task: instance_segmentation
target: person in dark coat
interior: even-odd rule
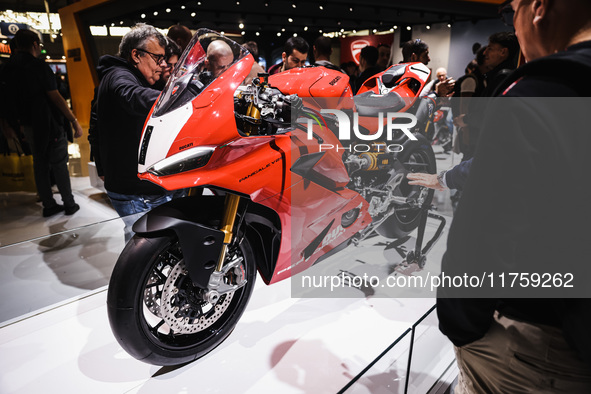
[[[591,142],[588,117],[590,80],[580,77],[591,73],[591,3],[585,0],[513,0],[503,9],[506,14],[514,12],[514,25],[527,63],[512,74],[499,87],[499,97],[491,101],[484,115],[481,138],[450,231],[441,270],[448,276],[468,275],[486,279],[478,286],[443,286],[438,289],[437,307],[440,329],[455,346],[459,375],[455,393],[591,393],[591,301],[588,281],[591,231],[591,191],[586,180],[591,169],[591,161],[587,152]],[[537,278],[551,277],[550,282],[534,282]]]
[[[11,109],[4,109],[7,118],[15,120],[23,130],[33,154],[35,181],[39,197],[43,205],[43,216],[48,217],[64,211],[66,215],[72,215],[80,209],[72,193],[69,173],[67,165],[68,157],[66,127],[71,123],[76,138],[82,137],[83,130],[59,91],[54,73],[44,61],[38,58],[41,54],[42,46],[40,38],[36,32],[21,29],[15,35],[14,39],[18,52],[12,56],[9,63],[3,69],[1,79],[6,90],[2,96],[15,98],[10,101]],[[52,173],[61,196],[63,205],[57,203],[53,196],[51,175]]]
[[[166,65],[165,55],[166,38],[153,27],[145,24],[138,24],[122,38],[118,56],[107,55],[100,58],[98,69],[100,83],[98,88],[96,106],[96,125],[97,135],[94,141],[93,152],[100,157],[101,172],[104,176],[105,188],[114,208],[121,217],[145,211],[170,200],[185,191],[176,191],[170,192],[150,182],[141,180],[137,177],[138,167],[138,149],[144,123],[160,92],[152,87],[160,79],[162,70]]]

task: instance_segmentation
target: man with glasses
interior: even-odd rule
[[[286,71],[293,68],[304,67],[307,57],[309,49],[308,43],[302,37],[290,37],[285,44],[281,62],[269,68],[268,73],[272,75],[277,73]]]
[[[438,289],[437,307],[441,330],[455,345],[459,374],[455,393],[591,393],[591,300],[588,289],[591,230],[591,190],[587,181],[591,168],[588,152],[591,141],[589,130],[589,101],[591,65],[591,3],[587,0],[515,0],[504,3],[514,11],[514,26],[526,63],[509,76],[497,90],[499,98],[490,101],[485,114],[481,136],[466,184],[450,230],[441,270],[448,275],[494,273],[520,276],[516,283],[494,286],[486,283],[483,290]],[[534,273],[552,275],[571,271],[573,276],[572,287],[522,281]]]
[[[162,71],[166,66],[166,38],[152,26],[144,24],[137,24],[122,39],[117,56],[105,55],[99,61],[98,73],[100,80],[98,89],[96,106],[97,122],[97,135],[94,141],[93,152],[99,156],[105,183],[105,188],[115,210],[122,217],[145,211],[170,200],[174,197],[183,196],[184,192],[169,192],[153,183],[139,180],[137,176],[137,154],[144,122],[160,92],[152,87],[161,77]]]

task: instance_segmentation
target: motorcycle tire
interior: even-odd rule
[[[397,155],[397,159],[404,165],[409,172],[426,172],[432,174],[436,173],[436,159],[432,148],[426,138],[421,135],[415,134],[417,141],[408,141],[404,146],[404,150]],[[381,235],[387,238],[400,238],[405,236],[418,227],[420,220],[420,208],[412,208],[398,207],[392,215],[375,229]],[[408,179],[405,178],[400,185],[400,195],[404,197],[424,193],[427,204],[431,204],[435,190],[408,184]]]
[[[246,307],[254,287],[256,276],[256,266],[253,252],[245,237],[238,247],[229,248],[226,261],[242,260],[224,276],[224,281],[245,283],[235,291],[221,295],[218,301],[212,304],[205,299],[203,290],[194,286],[187,273],[177,237],[173,234],[156,237],[145,237],[136,234],[127,244],[115,265],[108,289],[107,303],[110,325],[119,344],[134,358],[151,364],[163,366],[183,364],[202,357],[224,341],[233,330]]]

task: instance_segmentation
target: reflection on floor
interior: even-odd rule
[[[91,187],[88,178],[72,178],[76,199],[82,209],[72,217],[59,214],[49,218],[41,218],[41,208],[34,194],[18,193],[0,194],[0,367],[2,374],[0,393],[52,392],[143,393],[169,392],[334,393],[344,386],[401,335],[407,333],[393,349],[346,392],[363,393],[404,391],[410,337],[407,330],[435,304],[433,298],[391,298],[393,294],[383,294],[387,298],[376,298],[357,288],[354,294],[339,294],[348,298],[309,298],[293,297],[290,280],[267,286],[259,279],[246,313],[228,340],[203,359],[180,368],[157,368],[132,359],[120,349],[111,333],[106,316],[106,289],[112,268],[124,245],[123,224],[100,191]],[[415,340],[423,339],[425,355],[413,359],[408,392],[426,392],[454,358],[449,346],[438,331],[436,319],[432,313],[417,330]],[[424,273],[438,268],[446,237],[445,233],[431,253]],[[328,262],[314,267],[310,274],[334,273],[344,267]],[[448,194],[437,194],[435,201],[445,215],[451,213]],[[372,257],[369,270],[388,277],[391,273]],[[438,169],[448,168],[453,156],[438,154]],[[372,248],[379,239],[370,239],[363,247]],[[347,270],[359,275],[353,266]],[[383,251],[377,258],[388,258]]]

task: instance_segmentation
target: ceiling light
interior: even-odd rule
[[[141,14],[141,18],[144,19],[146,18],[146,14]]]
[[[293,37],[297,37],[297,33],[293,33]]]
[[[244,24],[242,23],[240,23],[239,26],[240,29],[243,29],[244,28]]]
[[[304,31],[307,31],[308,30],[308,26],[305,26],[304,29]]]
[[[281,36],[281,32],[277,32],[277,35],[278,37]]]
[[[322,10],[325,8],[321,5],[319,5],[319,9]]]
[[[167,13],[170,13],[171,11],[170,7],[169,9],[168,7],[166,10]]]
[[[184,10],[186,7],[185,5],[182,5],[181,8],[182,9]]]
[[[431,29],[431,25],[426,25],[426,29],[429,30]]]
[[[195,11],[194,13],[193,11],[191,14],[191,17],[195,17],[196,15]]]
[[[154,14],[152,15],[157,16],[158,14],[158,12],[156,11],[152,13]]]
[[[242,30],[241,35],[245,35],[245,31],[243,31]]]
[[[257,31],[255,34],[257,35],[255,36],[260,36],[260,32]]]
[[[293,19],[292,18],[288,18],[288,20],[291,24],[293,21]]]
[[[412,27],[411,26],[407,26],[406,29],[408,31],[412,30]]]
[[[393,27],[394,30],[398,29],[398,27],[399,26],[395,25]]]

